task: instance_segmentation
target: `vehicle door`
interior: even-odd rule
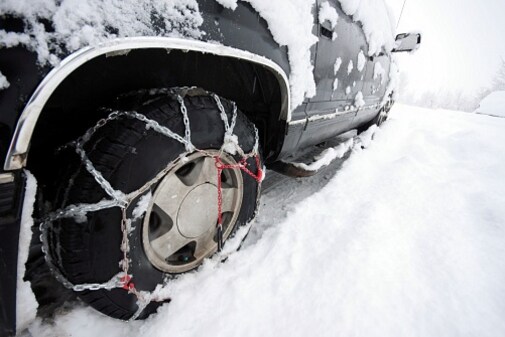
[[[306,108],[306,112],[308,119],[306,129],[300,141],[300,146],[316,144],[322,140],[342,132],[351,125],[357,110],[352,108],[356,96],[363,88],[363,80],[366,74],[366,40],[360,24],[355,22],[341,10],[339,0],[317,0],[317,7],[315,11],[315,20],[314,33],[320,38],[316,47],[316,54],[314,68],[314,77],[316,84],[316,95],[310,99]],[[327,14],[335,11],[338,16],[335,24],[334,15]]]
[[[390,67],[390,56],[382,51],[380,54],[367,57],[366,74],[364,79],[362,92],[367,105],[371,105],[380,104],[385,93],[389,79]]]

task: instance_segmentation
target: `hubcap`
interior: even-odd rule
[[[211,227],[215,226],[212,221],[218,218],[218,209],[216,201],[218,197],[217,187],[209,183],[206,183],[198,186],[190,192],[183,201],[180,207],[177,218],[177,226],[180,233],[187,238],[196,238],[208,231]]]
[[[207,150],[205,155],[199,152],[193,153],[184,160],[177,160],[155,189],[143,223],[142,239],[145,252],[150,262],[157,268],[168,273],[180,273],[193,269],[202,263],[203,259],[211,255],[217,251],[217,244],[218,192],[217,185],[218,173],[213,156],[220,154],[215,150]],[[231,234],[240,211],[243,194],[243,186],[242,175],[239,169],[224,169],[220,177],[222,189],[222,197],[223,241]],[[223,153],[220,159],[225,164],[237,164],[233,158]]]

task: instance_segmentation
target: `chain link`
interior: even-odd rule
[[[119,114],[125,115],[132,118],[138,119],[146,124],[146,129],[152,129],[157,132],[162,134],[179,142],[186,146],[186,148],[194,149],[194,147],[191,143],[191,141],[188,141],[184,138],[165,127],[160,125],[157,121],[148,118],[144,115],[140,114],[135,111],[124,111]]]
[[[186,152],[191,152],[195,150],[194,146],[191,142],[191,134],[190,123],[187,111],[183,98],[179,95],[177,95],[177,99],[180,105],[180,110],[183,116],[183,121],[185,128]]]
[[[212,94],[211,96],[215,101],[218,108],[220,112],[220,116],[224,124],[225,132],[226,136],[227,134],[228,136],[230,127],[229,125],[228,118],[226,114],[225,110],[220,99],[216,94]]]
[[[136,296],[138,309],[130,319],[136,319],[151,301],[165,301],[167,298],[158,298],[151,292],[137,290],[132,280],[133,275],[128,274],[131,262],[129,258],[130,245],[128,234],[131,229],[131,220],[127,215],[127,210],[136,198],[147,191],[172,169],[177,162],[173,162],[140,188],[128,194],[113,188],[109,181],[96,169],[84,150],[85,145],[97,131],[112,121],[124,117],[136,119],[144,123],[146,128],[153,130],[184,145],[187,152],[180,155],[179,159],[183,159],[188,154],[194,151],[198,151],[209,157],[215,156],[205,151],[195,148],[191,141],[191,129],[187,109],[181,92],[185,94],[193,88],[180,88],[159,91],[153,90],[148,92],[153,95],[160,93],[165,93],[173,96],[179,103],[185,129],[184,138],[157,122],[135,111],[111,111],[107,117],[101,119],[82,136],[63,147],[73,146],[87,170],[104,191],[112,199],[105,199],[93,204],[85,204],[71,205],[51,213],[41,221],[40,227],[42,248],[46,261],[56,279],[67,288],[77,292],[102,290],[100,289],[110,290],[116,288],[122,288]],[[54,221],[64,218],[75,218],[78,223],[84,221],[87,213],[114,207],[121,207],[121,229],[122,235],[121,246],[122,258],[119,264],[121,271],[105,283],[92,283],[74,284],[67,279],[53,261],[49,252],[48,229]],[[212,93],[208,93],[215,101],[225,128],[225,133],[220,153],[222,154],[227,141],[232,137],[237,117],[237,105],[232,101],[232,119],[230,124],[225,110],[219,97]],[[257,169],[261,171],[258,154],[259,141],[257,129],[254,125],[255,142],[251,151],[247,154],[234,142],[235,146],[242,159],[241,163],[245,163],[247,159],[256,156]],[[257,179],[257,189],[256,208],[259,208],[259,199],[261,179]],[[232,167],[240,168],[254,176],[246,167]],[[217,203],[222,204],[221,199]],[[219,193],[219,198],[223,197]]]
[[[237,116],[237,107],[235,103],[236,102],[232,102],[233,109],[232,120],[229,130],[229,135],[231,136],[233,133],[235,127]]]

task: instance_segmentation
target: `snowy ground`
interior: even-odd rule
[[[269,187],[262,198],[262,211],[242,250],[233,254],[224,265],[208,261],[198,273],[187,274],[168,286],[174,300],[146,321],[126,323],[110,319],[92,310],[79,305],[57,316],[54,322],[33,321],[28,334],[39,336],[253,336],[505,336],[505,119],[448,111],[435,111],[398,105],[393,109],[391,118],[375,135],[374,141],[365,149],[355,147],[349,157],[330,166],[319,176],[306,179],[270,180]]]

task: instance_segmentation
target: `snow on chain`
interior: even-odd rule
[[[163,301],[168,299],[158,297],[154,292],[138,291],[130,281],[134,275],[127,273],[131,262],[129,258],[129,240],[128,235],[131,231],[131,225],[132,219],[128,218],[126,211],[132,201],[146,192],[164,176],[173,166],[169,165],[161,171],[151,180],[137,190],[127,194],[114,188],[95,167],[84,150],[84,146],[98,130],[110,122],[122,118],[136,119],[144,123],[145,127],[177,141],[185,146],[186,152],[178,156],[182,161],[191,152],[198,151],[208,156],[213,156],[197,148],[191,143],[191,128],[184,97],[187,91],[194,88],[175,88],[167,90],[154,89],[147,92],[150,94],[165,93],[175,98],[179,103],[185,129],[184,138],[155,121],[135,111],[113,111],[105,118],[98,121],[95,126],[87,130],[85,134],[72,143],[86,169],[111,199],[105,199],[93,204],[86,204],[70,205],[49,214],[40,224],[42,248],[46,260],[55,278],[67,288],[77,292],[88,290],[93,291],[103,289],[110,290],[116,288],[122,288],[136,296],[138,308],[130,320],[135,320],[151,301]],[[121,228],[122,234],[121,251],[124,257],[119,263],[121,271],[105,283],[96,283],[74,284],[67,279],[53,262],[49,250],[47,231],[54,221],[64,218],[72,218],[79,223],[85,222],[87,213],[120,206],[122,213]],[[207,93],[216,102],[225,130],[223,142],[219,154],[224,152],[234,155],[238,152],[244,161],[247,159],[258,155],[259,140],[257,127],[254,127],[255,141],[252,151],[246,154],[239,145],[237,136],[233,133],[237,116],[237,105],[232,101],[233,110],[231,124],[219,97],[212,93]],[[256,204],[259,205],[259,191],[261,181],[258,181],[258,192]],[[231,252],[222,253],[224,258]],[[138,217],[138,212],[134,212],[134,218]],[[136,209],[143,206],[137,204]],[[249,232],[245,231],[243,237]]]

